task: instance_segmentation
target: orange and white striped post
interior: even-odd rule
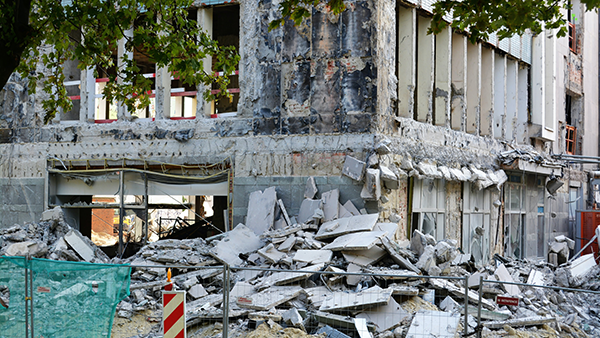
[[[169,284],[164,288],[169,291],[163,291],[163,330],[164,338],[187,338],[186,332],[185,307],[186,291],[172,291],[172,286],[170,278],[170,270],[169,268],[168,279]]]

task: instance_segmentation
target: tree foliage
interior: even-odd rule
[[[239,57],[234,47],[222,47],[202,30],[198,26],[195,20],[188,20],[188,11],[194,0],[74,0],[70,1],[46,0],[0,0],[5,10],[0,13],[0,42],[8,47],[0,55],[0,61],[4,58],[18,65],[17,70],[30,80],[30,91],[36,89],[35,82],[40,81],[43,89],[51,97],[42,104],[47,111],[45,122],[51,119],[60,107],[66,111],[73,105],[65,92],[63,66],[67,60],[79,60],[78,66],[81,70],[93,68],[97,78],[99,69],[113,69],[103,93],[108,101],[122,101],[131,112],[148,105],[152,81],[141,74],[138,62],[124,53],[121,65],[117,64],[115,55],[119,41],[124,41],[125,50],[133,50],[144,55],[159,67],[166,67],[186,84],[191,85],[217,83],[223,95],[228,95],[226,90],[229,80],[227,76],[216,77],[212,71],[204,71],[203,59],[207,57],[217,61],[212,68],[230,74],[236,69]],[[0,83],[3,87],[14,67],[7,74],[0,74]],[[207,90],[203,95],[206,100],[214,99]],[[72,31],[82,38],[74,40]],[[127,29],[133,29],[133,35],[126,34]],[[50,74],[39,70],[44,68],[49,70]]]
[[[436,34],[449,25],[454,28],[468,33],[471,42],[487,39],[490,34],[496,33],[499,38],[506,38],[516,34],[522,34],[528,30],[536,34],[541,32],[544,27],[548,29],[557,29],[558,36],[564,36],[567,32],[566,23],[569,19],[564,17],[567,9],[571,8],[571,2],[567,0],[517,0],[513,1],[501,0],[440,0],[434,3],[432,23],[430,29],[430,33]],[[311,15],[310,7],[325,3],[334,14],[340,14],[345,8],[343,0],[284,0],[278,5],[283,18],[273,21],[270,26],[271,29],[278,27],[287,19],[292,20],[297,24]],[[600,7],[600,0],[580,0],[590,10]],[[453,18],[449,23],[444,19],[449,17]]]

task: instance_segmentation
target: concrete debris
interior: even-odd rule
[[[319,311],[336,312],[334,311],[371,307],[379,305],[387,305],[392,294],[392,289],[383,289],[378,286],[373,287],[356,293],[334,292],[331,296],[324,300],[320,307]]]
[[[376,169],[368,168],[366,171],[366,176],[365,183],[361,192],[361,197],[365,200],[371,200],[373,201],[381,199],[381,190],[380,171]]]
[[[387,189],[397,189],[399,188],[399,184],[397,175],[390,169],[385,166],[381,165],[379,166],[380,172],[380,177],[384,184]]]
[[[307,180],[306,189],[305,188],[304,198],[309,199],[313,199],[316,195],[318,191],[318,189],[315,182],[314,177],[310,176]]]
[[[370,249],[366,250],[346,251],[341,251],[346,261],[350,264],[355,264],[361,266],[367,266],[372,265],[384,258],[387,254],[386,250],[382,249],[378,246],[374,246]]]
[[[66,243],[82,258],[87,262],[91,262],[94,257],[94,252],[92,248],[85,242],[82,235],[78,232],[71,230],[63,237]]]
[[[412,337],[443,337],[452,338],[456,335],[458,328],[460,319],[460,315],[446,312],[436,311],[421,311],[416,313],[406,336],[407,338]]]
[[[339,190],[335,189],[330,191],[322,193],[323,209],[324,216],[322,221],[327,222],[339,218]]]
[[[368,214],[366,215],[354,216],[346,218],[342,218],[322,224],[314,239],[322,240],[356,232],[369,231],[373,230],[377,222],[379,215],[377,214]]]
[[[502,321],[495,321],[483,323],[485,327],[495,329],[502,328],[506,325],[513,327],[530,326],[541,325],[549,323],[552,323],[556,321],[556,317],[532,316],[534,317],[518,318]]]
[[[357,181],[362,181],[363,173],[366,167],[366,163],[355,158],[347,155],[342,169],[342,174],[347,176]]]
[[[386,305],[362,312],[355,316],[359,318],[365,318],[369,322],[373,323],[376,327],[378,332],[382,332],[394,329],[396,327],[401,325],[403,321],[409,318],[410,314],[405,310],[391,297],[390,300]]]
[[[262,292],[251,295],[240,297],[237,298],[236,302],[239,307],[261,310],[268,310],[276,306],[295,298],[303,292],[302,288],[298,286],[273,286]]]
[[[310,221],[312,221],[316,211],[322,208],[322,200],[304,199],[300,207],[299,213],[297,218],[297,222],[301,224],[303,223],[307,223]]]
[[[277,202],[277,196],[275,187],[270,187],[263,192],[261,191],[255,191],[249,195],[248,212],[246,219],[246,226],[254,231],[255,235],[260,235],[273,227],[275,212],[275,205]]]
[[[387,232],[379,231],[373,231],[369,232],[361,232],[349,234],[338,237],[331,243],[322,248],[334,251],[353,250],[368,250],[374,246],[379,240],[387,234]]]
[[[210,254],[218,260],[226,264],[233,266],[241,265],[242,261],[239,257],[239,254],[252,252],[262,247],[263,244],[258,236],[249,228],[242,224],[238,224],[234,230],[227,232],[223,238],[214,244],[210,252]]]
[[[357,216],[361,215],[360,211],[359,211],[353,203],[353,202],[349,200],[342,206],[353,216]]]

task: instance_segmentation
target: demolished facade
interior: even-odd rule
[[[499,40],[495,37],[471,45],[464,34],[448,29],[436,36],[426,35],[432,6],[426,2],[352,1],[340,16],[333,15],[323,6],[314,8],[311,17],[298,26],[289,23],[269,32],[267,23],[279,14],[272,2],[242,0],[237,2],[211,1],[196,4],[197,21],[221,43],[238,46],[241,58],[233,102],[201,102],[193,88],[176,88],[178,84],[157,78],[155,104],[145,112],[129,112],[98,97],[101,81],[95,81],[92,70],[70,71],[75,108],[43,126],[42,94],[28,95],[24,82],[14,75],[1,94],[0,145],[0,185],[3,191],[1,227],[37,221],[43,210],[61,206],[70,225],[91,237],[94,210],[114,208],[121,211],[116,224],[123,230],[125,209],[146,224],[153,205],[147,196],[214,196],[216,208],[211,223],[221,231],[231,231],[239,223],[258,222],[263,227],[256,232],[296,225],[293,220],[266,214],[259,220],[250,212],[264,204],[251,205],[273,186],[278,200],[268,202],[299,223],[307,223],[316,216],[310,212],[321,208],[323,222],[360,214],[377,214],[378,222],[397,224],[397,240],[411,239],[416,230],[431,236],[437,241],[448,240],[483,266],[497,253],[510,258],[546,258],[550,252],[547,243],[562,234],[577,241],[573,251],[583,246],[576,210],[595,208],[597,197],[598,115],[598,17],[573,1],[573,35],[559,38],[551,32]],[[111,203],[100,204],[94,196],[120,196]],[[182,203],[199,216],[201,202]],[[259,253],[265,260],[278,253],[269,248]],[[331,247],[335,251],[354,242],[348,239]],[[385,241],[384,230],[374,238]],[[143,197],[126,201],[125,195]],[[305,187],[310,177],[315,188]],[[228,23],[240,21],[235,30]]]

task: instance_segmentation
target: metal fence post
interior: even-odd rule
[[[477,328],[476,326],[477,334],[477,338],[481,338],[482,333],[481,328],[482,330],[481,323],[481,313],[482,305],[483,285],[483,275],[480,275],[479,288],[478,306],[477,321]]]
[[[229,302],[230,280],[229,276],[230,272],[228,264],[224,264],[223,269],[223,307],[222,311],[223,317],[223,323],[222,338],[228,337],[229,313]]]
[[[468,282],[469,276],[465,276],[464,281],[465,294],[464,299],[464,332],[463,336],[466,337],[468,336],[468,299],[469,301],[468,294],[469,287]]]
[[[29,261],[28,257],[25,257],[25,282],[24,289],[25,297],[24,302],[25,300],[25,329],[26,337],[28,338],[30,337],[29,332],[29,323],[30,325],[29,318],[29,299],[29,272],[28,265]]]

